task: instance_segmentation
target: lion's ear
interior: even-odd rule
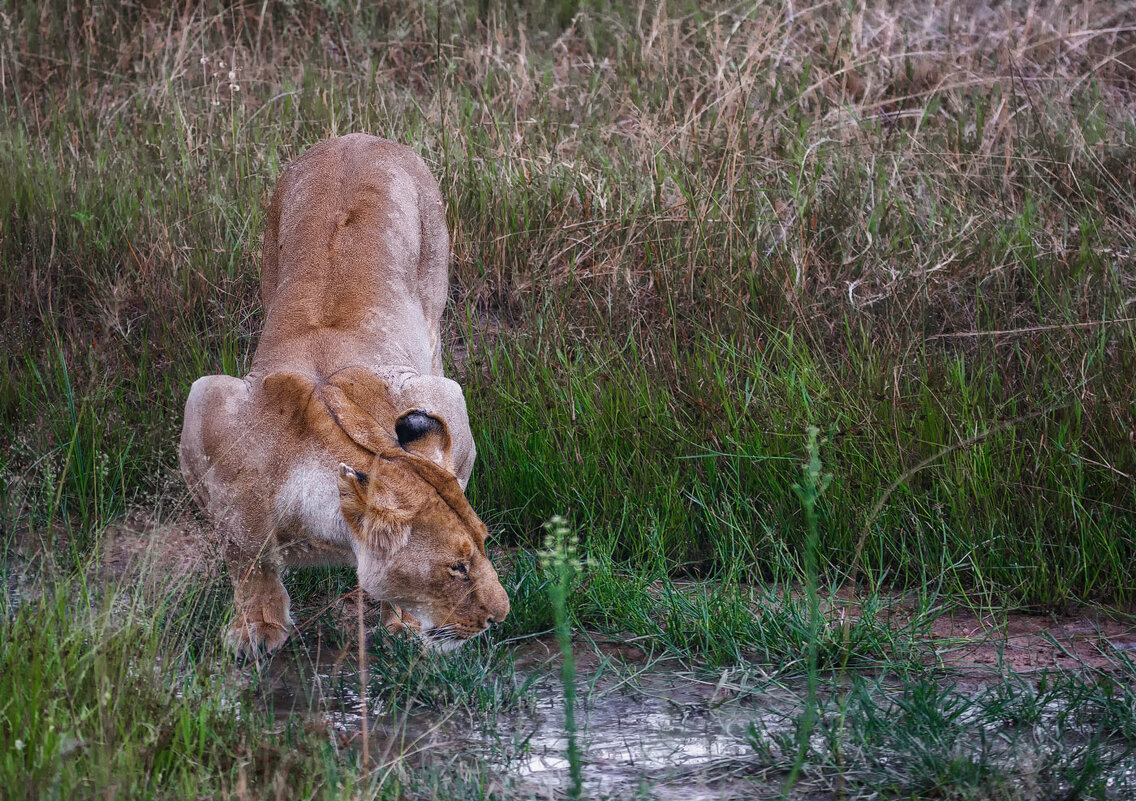
[[[441,417],[422,410],[412,409],[402,414],[395,423],[395,432],[400,446],[406,451],[424,457],[453,475],[455,471],[452,453],[452,439],[446,423]]]
[[[410,531],[409,522],[414,510],[401,503],[398,494],[366,474],[344,463],[339,466],[338,483],[341,511],[352,533],[370,547],[385,554],[391,554],[403,547],[408,540]]]
[[[366,474],[356,470],[345,463],[340,463],[337,484],[340,497],[341,510],[350,527],[354,531],[361,530],[365,519],[367,508],[367,478]]]

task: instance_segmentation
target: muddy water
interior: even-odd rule
[[[756,666],[734,667],[717,675],[673,662],[651,661],[631,646],[577,643],[579,701],[576,715],[586,797],[706,801],[777,796],[785,776],[750,743],[755,726],[766,746],[780,734],[792,735],[804,687],[784,687]],[[369,729],[372,752],[381,764],[448,772],[460,761],[486,771],[497,796],[521,799],[563,797],[569,781],[563,694],[555,645],[537,640],[512,646],[500,665],[491,658],[501,652],[480,652],[458,670],[436,675],[455,684],[436,693],[433,672],[408,679],[376,653],[371,665]],[[958,731],[998,746],[988,749],[969,742],[956,750],[924,735],[916,695],[906,699],[912,714],[893,716],[907,726],[896,755],[868,750],[861,755],[869,775],[907,777],[913,755],[928,747],[948,764],[979,761],[991,776],[1041,782],[1038,787],[1067,788],[1067,776],[1081,770],[1079,749],[1102,734],[1101,700],[1091,702],[1076,689],[1052,696],[1029,725],[1016,720],[1016,703],[983,694],[1001,684],[1000,674],[947,675],[942,691],[959,697],[941,707],[947,711],[972,698],[977,704],[956,721]],[[297,718],[331,730],[345,749],[358,748],[361,729],[359,682],[353,653],[311,652],[296,647],[276,656],[260,674],[263,693],[283,726]],[[1111,798],[1136,798],[1136,776],[1120,710],[1114,710],[1112,744],[1096,751]],[[894,713],[909,686],[899,679],[881,683],[878,710],[861,715],[862,732],[870,734],[872,715]],[[481,700],[468,703],[488,681],[508,691],[480,693]],[[1022,684],[1019,696],[1027,703],[1035,691]],[[881,748],[889,747],[887,733],[876,733]]]
[[[629,798],[640,794],[654,798],[699,801],[752,797],[752,784],[741,777],[753,769],[750,725],[759,720],[767,731],[774,729],[790,705],[787,694],[748,675],[699,676],[674,673],[672,666],[643,667],[584,656],[578,677],[577,733],[587,797]],[[517,682],[532,680],[515,710],[487,715],[476,710],[414,711],[384,709],[382,701],[369,704],[371,742],[378,758],[403,758],[428,764],[431,753],[461,754],[487,766],[496,779],[518,797],[547,798],[561,796],[569,781],[563,695],[557,667],[552,661],[518,659]],[[304,665],[277,660],[269,673],[268,696],[280,721],[298,714],[311,716],[333,729],[344,743],[357,739],[361,721],[357,677],[352,659],[330,655]]]
[[[714,687],[690,680],[684,681],[649,675],[640,677],[634,686],[605,687],[603,680],[584,700],[579,742],[584,758],[585,787],[591,796],[625,797],[630,790],[650,788],[652,797],[693,800],[741,797],[730,776],[746,766],[753,754],[749,733],[753,721],[770,715],[770,710],[752,702],[742,703],[726,699],[710,701]],[[560,687],[552,681],[539,685],[536,696],[538,705],[530,720],[532,734],[527,752],[514,757],[509,765],[517,776],[538,787],[551,789],[565,786],[568,774],[567,747]]]

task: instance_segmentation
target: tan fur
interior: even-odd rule
[[[246,377],[206,376],[195,382],[188,397],[179,453],[182,472],[199,506],[224,533],[226,564],[234,582],[236,612],[227,640],[239,652],[282,645],[293,623],[280,573],[287,565],[354,564],[364,590],[391,608],[385,620],[421,632],[428,642],[444,647],[476,635],[508,613],[508,598],[485,552],[486,529],[462,494],[476,456],[461,388],[442,374],[439,321],[446,301],[449,245],[440,190],[422,160],[406,147],[356,133],[320,143],[292,163],[281,176],[269,212],[261,279],[265,328]]]

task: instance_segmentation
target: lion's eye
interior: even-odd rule
[[[451,573],[458,576],[468,576],[468,566],[464,563],[458,563],[450,567]]]

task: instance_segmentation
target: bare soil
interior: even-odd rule
[[[107,527],[102,543],[101,568],[105,577],[115,579],[130,577],[144,578],[148,583],[164,583],[196,576],[203,578],[213,578],[220,574],[221,557],[219,543],[214,535],[187,511],[171,519],[161,519],[146,510],[133,510],[122,522]]]
[[[1087,609],[1068,615],[1042,615],[1014,612],[996,615],[983,615],[956,609],[937,618],[931,626],[932,644],[935,655],[945,666],[962,668],[993,667],[1021,672],[1049,669],[1084,670],[1106,670],[1117,667],[1122,660],[1136,656],[1136,623],[1115,619],[1101,611]]]

